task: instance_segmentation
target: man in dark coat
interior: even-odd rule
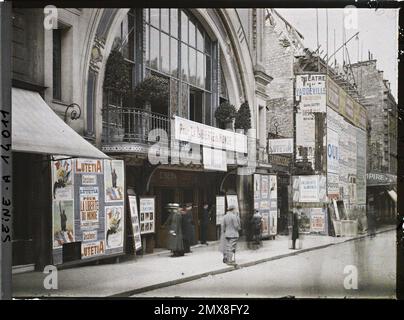
[[[192,208],[192,204],[188,204],[182,207],[182,228],[184,244],[184,251],[185,253],[189,253],[191,252],[190,247],[195,244],[195,228],[193,222]]]
[[[182,216],[179,211],[179,204],[168,204],[166,207],[169,213],[169,216],[165,224],[168,228],[168,235],[167,248],[173,252],[173,256],[175,257],[184,255],[183,235],[182,230]]]
[[[299,223],[300,215],[298,211],[293,211],[292,216],[292,249],[296,249],[296,241],[299,237]],[[298,209],[299,211],[299,208]]]
[[[207,235],[209,220],[209,206],[206,202],[203,207],[202,214],[200,220],[200,230],[201,234],[200,238],[201,244],[203,244],[208,245],[207,240]]]

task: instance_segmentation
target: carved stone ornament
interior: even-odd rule
[[[94,43],[92,48],[91,50],[90,67],[93,71],[98,72],[100,69],[102,63],[104,51],[105,41],[105,39],[100,39],[96,36],[94,39]]]

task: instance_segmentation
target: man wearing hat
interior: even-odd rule
[[[239,230],[241,230],[241,225],[239,215],[236,213],[234,205],[229,205],[228,210],[226,214],[223,219],[221,227],[223,240],[224,241],[223,248],[223,262],[227,264],[234,265],[236,264],[235,259],[235,254],[238,240],[239,236]]]

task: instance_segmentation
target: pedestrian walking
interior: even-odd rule
[[[227,264],[234,265],[236,264],[235,257],[236,250],[237,246],[237,242],[239,238],[239,232],[241,229],[240,218],[233,205],[230,205],[226,214],[223,218],[222,225],[221,224],[222,238],[223,262]]]
[[[208,203],[205,202],[203,206],[202,213],[200,220],[200,235],[201,233],[200,240],[201,244],[203,244],[208,245],[207,240],[207,236],[209,221],[209,207]]]
[[[182,227],[182,216],[179,211],[179,205],[174,203],[169,203],[166,207],[168,211],[169,216],[164,226],[168,227],[168,235],[167,248],[173,252],[172,257],[184,256],[184,249]]]
[[[182,228],[183,234],[184,248],[184,252],[186,253],[190,253],[192,252],[190,248],[191,246],[196,244],[195,239],[195,227],[193,221],[192,208],[192,204],[189,203],[182,207]]]

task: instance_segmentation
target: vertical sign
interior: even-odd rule
[[[316,74],[308,74],[304,75],[296,75],[296,99],[299,103],[299,107],[302,111],[311,113],[316,112],[326,112],[326,75]]]
[[[1,128],[1,157],[0,161],[1,179],[1,225],[0,258],[0,299],[12,299],[12,236],[11,232],[12,226],[12,185],[11,181],[12,171],[11,132],[12,134],[11,121],[11,40],[11,2],[4,2],[0,4],[0,43],[5,45],[0,45],[0,106],[1,120],[0,124]]]

